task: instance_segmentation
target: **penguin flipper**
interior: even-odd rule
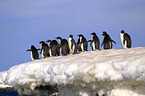
[[[101,48],[103,46],[104,42],[104,40],[101,45]]]
[[[41,49],[36,49],[39,50]]]
[[[87,42],[91,42],[90,45],[91,48],[92,46],[92,40],[88,40]]]
[[[73,40],[71,40],[71,49],[73,49]]]
[[[31,49],[27,49],[29,50],[25,50],[27,51],[31,51]]]
[[[92,47],[92,43],[94,42],[91,42],[90,45],[90,47]]]
[[[87,42],[92,42],[92,40],[88,40]]]
[[[113,40],[110,41],[116,44],[117,43]]]
[[[40,54],[42,54],[42,50],[40,50]]]

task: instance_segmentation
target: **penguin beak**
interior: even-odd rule
[[[41,44],[42,42],[43,41],[38,42]]]
[[[56,39],[60,39],[60,37],[56,37]]]
[[[104,32],[102,35],[105,36]]]
[[[45,41],[45,42],[49,43],[51,41],[49,40]]]
[[[77,35],[79,37],[82,35]]]

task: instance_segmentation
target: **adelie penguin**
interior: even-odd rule
[[[96,49],[100,50],[100,41],[98,37],[94,31],[92,34],[91,32],[92,37],[92,40],[87,41],[90,42],[91,42],[90,45],[91,46],[93,51],[97,50]]]
[[[87,51],[89,50],[87,50],[88,46],[88,43],[85,37],[81,34],[77,36],[79,36],[79,38],[77,44],[78,51],[82,52]]]
[[[40,51],[41,49],[40,53],[42,56],[42,58],[49,57],[50,57],[49,50],[49,46],[43,41],[39,42],[41,44],[40,47]]]
[[[72,54],[78,53],[77,52],[77,48],[75,40],[73,39],[73,35],[69,35],[68,43],[69,47],[70,50]]]
[[[121,30],[120,36],[121,42],[123,46],[123,48],[131,48],[131,42],[132,44],[131,38],[127,33],[126,34],[124,30]]]
[[[38,50],[40,50],[40,49],[36,49],[34,45],[31,45],[31,49],[26,50],[26,51],[30,51],[31,55],[31,59],[34,60],[39,59],[39,57]]]
[[[60,47],[61,53],[63,56],[68,55],[70,50],[68,45],[68,41],[65,39],[60,38],[62,37],[56,37],[56,40],[57,38],[60,42]]]
[[[46,41],[49,45],[49,52],[50,56],[59,56],[60,52],[60,50],[58,42],[55,40],[48,40]]]
[[[104,31],[102,35],[104,36],[104,39],[101,45],[101,48],[103,46],[105,50],[108,49],[112,49],[113,45],[112,42],[116,44],[116,42],[112,40],[108,34],[106,34],[108,33]]]

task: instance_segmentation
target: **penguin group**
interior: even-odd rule
[[[64,39],[60,37],[56,37],[55,39],[59,40],[59,43],[55,40],[40,41],[39,44],[40,42],[40,49],[37,49],[34,45],[31,45],[31,49],[26,50],[26,51],[30,51],[31,55],[31,59],[33,60],[40,59],[39,56],[38,51],[40,50],[40,53],[42,57],[43,58],[55,56],[60,56],[60,54],[63,56],[65,56],[69,54],[70,54],[70,52],[73,54],[77,54],[79,52],[83,52],[88,51],[88,42],[90,42],[90,46],[92,49],[92,51],[98,50],[102,50],[100,48],[100,41],[96,33],[94,32],[90,34],[92,35],[92,36],[91,40],[86,41],[88,40],[81,34],[77,35],[79,37],[77,43],[75,41],[72,34],[70,36],[69,34],[68,40]],[[104,49],[105,50],[107,50],[112,49],[113,45],[113,43],[115,44],[117,43],[113,40],[111,38],[108,33],[104,31],[102,35],[104,36],[103,41],[101,45]],[[124,32],[126,31],[122,30],[121,29],[120,37],[123,48],[131,48],[132,40],[131,42],[131,37],[129,36],[130,35]]]

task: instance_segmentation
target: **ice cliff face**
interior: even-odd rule
[[[59,92],[59,96],[96,96],[96,93],[100,95],[104,94],[107,96],[145,96],[145,48],[143,47],[137,47],[139,48],[123,49],[116,49],[96,51],[91,51],[83,52],[78,54],[72,55],[55,57],[51,57],[34,61],[14,66],[7,71],[0,74],[0,82],[12,86],[20,92],[18,93],[24,94],[28,93],[32,94],[32,90],[34,92],[36,85],[50,85],[54,86],[57,85]]]

